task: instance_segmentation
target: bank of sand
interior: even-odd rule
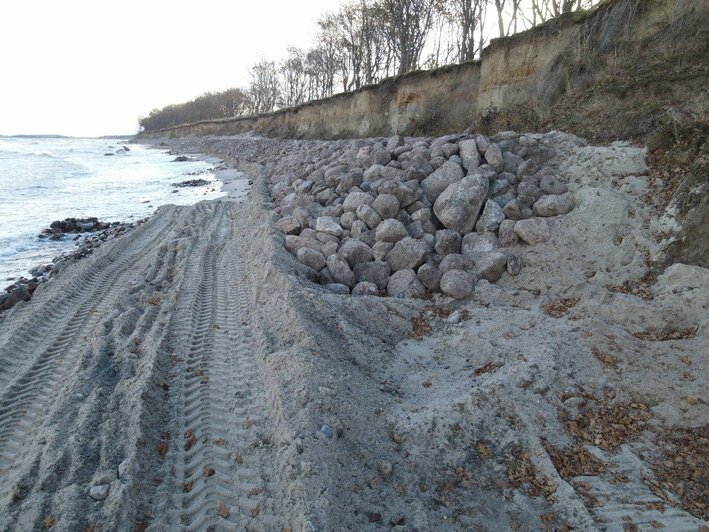
[[[505,276],[496,284],[479,281],[471,298],[461,301],[339,296],[309,282],[277,233],[268,186],[317,157],[325,143],[236,138],[167,141],[173,149],[214,154],[247,172],[256,180],[246,202],[207,201],[191,207],[164,206],[145,224],[107,244],[48,283],[30,303],[14,307],[0,320],[0,527],[4,530],[209,530],[378,530],[560,529],[566,524],[580,530],[663,526],[671,530],[696,530],[706,525],[707,410],[708,295],[707,269],[676,264],[635,295],[612,287],[643,277],[648,265],[642,258],[662,252],[655,234],[666,225],[644,202],[647,182],[643,150],[623,145],[599,149],[559,134],[554,164],[576,197],[577,209],[557,220],[549,243],[515,249],[526,264],[518,277]],[[447,315],[456,309],[464,319],[457,324]]]

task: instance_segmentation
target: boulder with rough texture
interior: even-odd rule
[[[424,263],[428,252],[428,248],[426,244],[420,240],[415,239],[410,237],[406,237],[395,244],[391,251],[386,255],[386,259],[393,271],[397,271],[405,269],[413,269]]]
[[[509,255],[507,258],[507,271],[510,275],[514,276],[518,275],[521,271],[522,267],[522,260],[518,256],[514,255]]]
[[[568,187],[563,183],[554,175],[545,175],[540,178],[539,182],[539,186],[542,191],[546,194],[557,195],[566,193],[568,191]]]
[[[350,288],[354,287],[356,283],[355,275],[354,274],[346,260],[338,254],[334,254],[327,258],[326,263],[331,276],[335,283],[342,284]]]
[[[491,232],[480,233],[472,232],[464,235],[461,245],[461,253],[466,256],[473,259],[474,261],[483,255],[494,251],[498,245],[498,240],[495,234]]]
[[[356,211],[357,216],[361,220],[366,224],[369,229],[373,229],[377,227],[381,222],[381,218],[371,206],[364,204],[358,207]]]
[[[367,295],[376,296],[379,294],[379,290],[375,284],[369,282],[363,281],[365,282],[358,282],[352,290],[352,296],[363,296]]]
[[[385,259],[386,255],[393,247],[395,243],[380,241],[375,243],[372,247],[373,254],[376,261],[382,261]]]
[[[549,239],[550,235],[550,229],[547,221],[543,218],[530,218],[532,219],[521,220],[516,223],[514,230],[517,235],[525,242],[531,245],[543,243]]]
[[[460,252],[462,238],[459,232],[451,229],[436,230],[435,237],[435,243],[434,248],[437,254],[444,256],[451,254],[455,254]]]
[[[505,163],[500,146],[494,143],[490,143],[490,144],[485,151],[485,160],[497,170],[497,172],[503,172],[505,165]]]
[[[348,194],[343,203],[343,208],[345,212],[355,212],[359,206],[364,204],[369,205],[374,201],[374,197],[364,192],[352,192]]]
[[[383,221],[378,225],[375,234],[375,240],[379,241],[395,243],[409,236],[406,228],[403,223],[395,219],[391,218]]]
[[[515,198],[507,203],[503,209],[503,212],[507,218],[514,220],[521,220],[531,218],[533,215],[532,209],[528,206]]]
[[[361,241],[356,239],[347,239],[341,246],[338,251],[338,252],[347,262],[351,268],[360,263],[372,261],[374,260],[371,248],[368,245]]]
[[[327,216],[321,216],[316,219],[316,231],[328,234],[338,238],[341,235],[343,230],[336,218]]]
[[[508,247],[517,244],[518,238],[514,230],[516,222],[515,220],[504,220],[500,225],[498,233],[498,242],[501,247]]]
[[[450,270],[442,275],[440,282],[440,289],[445,294],[456,299],[463,299],[470,296],[473,291],[475,279],[473,275],[463,270]]]
[[[449,185],[440,195],[435,202],[433,210],[437,217],[446,228],[458,230],[462,233],[468,233],[474,229],[478,216],[487,196],[489,184],[487,179],[479,175],[467,176],[457,183]]]
[[[431,292],[436,292],[440,291],[440,281],[443,274],[431,264],[422,264],[417,271],[417,275],[422,284]]]
[[[301,224],[299,220],[293,216],[285,216],[279,220],[276,224],[277,229],[283,233],[287,235],[298,234],[301,230]]]
[[[305,247],[298,250],[296,256],[298,261],[315,270],[315,271],[319,271],[326,266],[326,259],[323,253],[315,249]]]
[[[573,196],[569,193],[558,195],[548,195],[542,196],[534,203],[533,208],[535,215],[545,217],[561,215],[569,213],[574,208],[575,204]]]
[[[507,267],[507,258],[505,254],[498,252],[491,252],[479,258],[476,262],[474,271],[477,277],[493,282],[498,281]]]
[[[390,278],[387,285],[387,292],[389,296],[400,298],[418,298],[423,297],[426,293],[425,288],[418,278],[413,269],[402,269],[394,273]]]
[[[374,201],[371,206],[383,220],[397,217],[400,207],[400,203],[396,196],[392,194],[380,194]]]
[[[353,271],[357,282],[369,282],[375,284],[380,290],[384,290],[386,287],[391,273],[391,269],[388,263],[381,261],[376,261],[372,262],[360,263],[355,266]]]
[[[316,240],[309,238],[301,236],[287,235],[285,241],[285,245],[287,250],[292,254],[296,255],[299,249],[306,247],[318,250],[322,250],[322,244]]]
[[[480,164],[480,155],[476,141],[473,139],[467,139],[459,142],[459,154],[466,170],[470,173],[476,169],[477,169]]]
[[[489,200],[485,204],[485,206],[476,224],[475,228],[477,232],[495,231],[499,228],[501,223],[505,220],[505,216],[501,207],[493,201]]]
[[[460,165],[454,162],[448,161],[443,164],[426,178],[421,183],[421,187],[426,197],[430,202],[435,202],[444,190],[452,184],[460,181],[464,176],[464,172]]]
[[[469,271],[473,269],[474,263],[472,259],[461,254],[449,254],[444,257],[438,268],[441,273],[445,273],[451,270],[460,270]]]

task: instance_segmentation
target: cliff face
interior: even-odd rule
[[[501,113],[516,113],[521,121],[520,127],[532,129],[544,122],[555,127],[567,127],[573,130],[573,124],[551,119],[557,102],[564,98],[580,96],[591,87],[595,90],[620,71],[629,72],[627,65],[647,64],[649,57],[677,65],[677,58],[697,65],[706,61],[706,29],[702,23],[709,15],[709,0],[610,0],[593,12],[567,15],[536,28],[509,38],[495,40],[484,52],[481,60],[430,71],[409,73],[357,91],[306,104],[299,107],[259,116],[208,121],[145,133],[144,137],[226,135],[253,131],[276,137],[313,138],[365,137],[394,134],[434,134],[461,131],[483,116],[488,122],[499,118]],[[676,84],[706,83],[706,69],[700,69],[692,75],[669,80],[676,86],[661,96],[664,106],[677,95]],[[599,101],[578,101],[578,110],[586,116],[593,116]],[[655,84],[650,80],[648,89],[652,91]]]

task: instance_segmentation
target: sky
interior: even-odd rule
[[[248,67],[261,59],[281,59],[289,45],[305,48],[313,43],[317,20],[323,12],[337,8],[338,0],[198,0],[123,0],[119,3],[96,0],[3,0],[0,10],[0,134],[60,134],[78,136],[93,136],[136,133],[138,117],[171,103],[187,101],[206,91],[216,91],[249,84]]]

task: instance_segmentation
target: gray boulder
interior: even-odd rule
[[[464,235],[461,245],[461,253],[466,256],[476,261],[482,256],[495,250],[498,245],[498,240],[495,234],[490,232],[480,233],[472,232]]]
[[[533,210],[536,216],[547,217],[561,215],[569,213],[574,208],[575,204],[573,196],[569,193],[558,195],[548,195],[542,196],[534,203]]]
[[[388,263],[381,261],[376,261],[372,262],[360,263],[355,266],[353,272],[358,283],[363,282],[367,282],[372,283],[377,286],[379,290],[384,290],[387,286],[391,273],[391,269]]]
[[[475,280],[474,276],[466,271],[458,270],[450,270],[442,275],[440,282],[440,289],[445,294],[456,299],[463,299],[470,296],[473,291]]]
[[[342,284],[350,288],[354,287],[356,283],[355,275],[345,259],[339,255],[335,254],[328,257],[326,261],[327,267],[333,280],[337,283]]]
[[[471,271],[474,267],[474,263],[472,259],[461,254],[449,254],[444,257],[438,268],[441,273],[445,273],[452,270],[458,270]]]
[[[347,286],[340,283],[329,283],[323,284],[323,288],[324,288],[331,292],[335,294],[342,295],[350,295],[350,288]]]
[[[353,224],[357,219],[356,212],[344,212],[340,217],[340,224],[342,228],[347,230],[351,230]]]
[[[279,220],[276,224],[277,229],[283,233],[289,235],[294,234],[298,234],[300,231],[302,226],[299,220],[293,216],[285,216]]]
[[[463,165],[469,174],[480,166],[480,155],[476,141],[473,139],[467,139],[459,142],[459,154],[463,162]]]
[[[348,194],[343,203],[343,208],[345,212],[355,212],[359,206],[364,204],[369,205],[374,201],[374,197],[364,192],[355,192]]]
[[[486,203],[481,215],[476,224],[475,228],[477,232],[495,231],[499,228],[501,223],[505,220],[505,216],[501,207],[493,201],[489,200]]]
[[[528,206],[517,199],[513,199],[507,203],[503,209],[503,212],[507,218],[514,220],[521,220],[531,218],[533,215],[532,209]]]
[[[421,182],[421,187],[425,195],[430,202],[435,202],[443,191],[452,184],[460,181],[464,176],[464,172],[460,165],[454,162],[449,161],[444,163],[436,170]]]
[[[531,245],[538,244],[545,242],[550,238],[550,229],[547,220],[543,218],[530,218],[532,219],[521,220],[516,223],[514,230],[517,235],[525,242]]]
[[[507,258],[505,254],[498,252],[492,252],[482,256],[475,262],[475,273],[478,278],[486,279],[491,282],[495,282],[499,280],[507,266]]]
[[[400,208],[400,203],[396,196],[392,194],[380,194],[374,201],[371,206],[382,219],[395,218]]]
[[[498,233],[498,239],[500,247],[508,247],[517,244],[518,238],[514,230],[515,225],[517,221],[511,220],[504,220],[500,225]]]
[[[395,243],[409,236],[404,224],[398,220],[391,218],[383,221],[377,227],[375,234],[375,240],[379,241]]]
[[[388,253],[393,247],[395,243],[380,241],[373,244],[372,249],[373,255],[376,261],[383,261]]]
[[[357,208],[356,213],[359,219],[365,223],[369,229],[373,229],[381,223],[382,219],[372,207],[366,204],[362,204]]]
[[[503,171],[505,167],[505,162],[500,148],[497,144],[491,143],[485,151],[485,159],[487,163],[491,165],[495,168],[498,173]]]
[[[305,247],[300,249],[299,249],[296,255],[298,261],[308,266],[316,271],[319,271],[326,266],[326,259],[323,253],[314,249]]]
[[[514,276],[518,275],[521,271],[522,267],[522,261],[519,256],[513,255],[509,255],[507,258],[507,266],[506,266],[508,274]]]
[[[437,217],[446,228],[458,230],[462,233],[467,233],[473,230],[482,206],[486,200],[489,184],[487,179],[479,175],[467,176],[460,181],[449,185],[440,195],[435,202],[433,210]]]
[[[338,252],[347,262],[352,269],[356,264],[373,261],[374,259],[371,248],[368,245],[361,241],[356,239],[349,239],[343,243],[339,249]]]
[[[352,291],[352,296],[366,296],[364,295],[376,296],[379,294],[379,290],[375,284],[366,281],[364,282],[360,282],[356,284]]]
[[[423,297],[426,293],[425,288],[418,278],[413,269],[403,269],[394,273],[388,281],[387,290],[388,295],[392,297],[403,298],[418,298]]]
[[[435,242],[434,249],[438,254],[443,256],[451,254],[455,254],[460,252],[462,238],[459,232],[451,229],[436,230],[435,237]]]
[[[558,195],[566,193],[568,191],[568,187],[563,183],[554,175],[545,175],[540,178],[539,185],[542,191],[546,194]]]
[[[428,252],[428,248],[426,244],[420,240],[415,239],[410,237],[406,237],[395,244],[391,251],[386,255],[386,259],[393,271],[397,271],[405,269],[412,269],[416,268],[425,262],[425,259]]]
[[[431,292],[440,292],[440,281],[443,274],[431,264],[422,264],[417,271],[417,277],[426,288]]]
[[[294,255],[297,255],[298,250],[302,248],[306,247],[318,250],[322,250],[322,244],[314,239],[308,238],[301,236],[288,235],[285,239],[285,246],[288,251]]]
[[[316,231],[324,233],[331,235],[335,237],[339,237],[342,233],[342,228],[340,225],[338,220],[333,217],[326,216],[322,216],[317,218],[315,226]]]

